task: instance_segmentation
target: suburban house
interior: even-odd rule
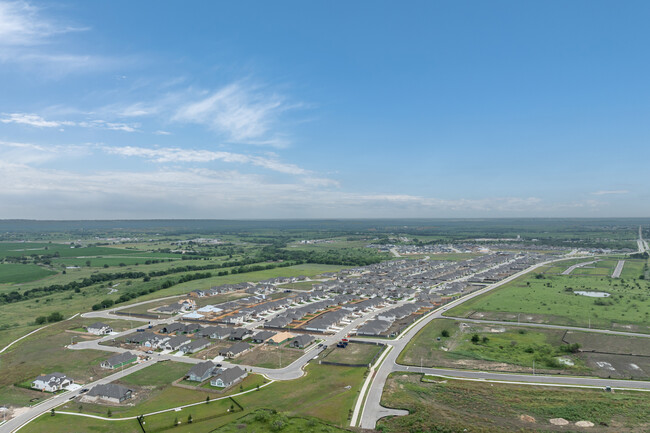
[[[216,326],[209,326],[199,331],[199,335],[206,338],[214,339],[218,339],[220,340],[229,337],[231,332],[232,332],[232,328]]]
[[[276,335],[276,332],[270,331],[260,331],[255,334],[252,339],[254,343],[262,343],[274,336]]]
[[[84,396],[84,400],[91,401],[104,400],[113,403],[121,403],[128,399],[132,398],[133,391],[126,387],[116,384],[99,384],[94,387]]]
[[[113,328],[108,325],[100,322],[96,322],[86,327],[87,332],[88,332],[95,335],[107,335],[113,332]]]
[[[187,374],[187,380],[191,381],[202,382],[213,376],[215,371],[216,367],[214,363],[210,361],[206,361],[195,365],[191,368]]]
[[[310,345],[315,339],[312,335],[306,334],[305,334],[297,336],[291,343],[291,346],[294,347],[300,348],[304,348]]]
[[[206,293],[202,290],[197,289],[192,291],[187,294],[192,297],[196,297],[197,298],[206,296]]]
[[[182,346],[178,349],[185,354],[190,353],[194,353],[204,349],[212,343],[208,340],[200,338]]]
[[[247,338],[252,333],[249,329],[243,328],[236,328],[231,331],[229,338],[231,340],[243,340]]]
[[[101,362],[100,367],[108,369],[115,369],[134,362],[137,360],[137,355],[127,351],[122,353],[116,354]]]
[[[167,350],[179,350],[181,346],[191,343],[191,339],[185,336],[180,335],[182,336],[176,336],[171,338],[167,341],[164,344],[164,348]]]
[[[235,357],[247,351],[251,348],[251,345],[245,342],[239,342],[236,343],[230,347],[226,349],[222,349],[219,353],[219,355],[231,358]]]
[[[125,339],[127,343],[138,344],[147,347],[156,347],[165,341],[169,340],[169,338],[149,332],[138,332],[127,335]]]
[[[50,392],[55,392],[60,390],[69,385],[74,383],[73,379],[69,378],[65,374],[57,372],[52,373],[38,376],[31,384],[31,387],[38,390]]]
[[[357,335],[369,335],[371,336],[380,335],[389,329],[392,323],[389,321],[375,319],[377,320],[371,320],[359,327],[357,331]]]
[[[234,368],[225,369],[211,380],[210,385],[217,387],[226,388],[231,386],[235,384],[243,379],[247,376],[247,372],[239,367],[232,367]]]

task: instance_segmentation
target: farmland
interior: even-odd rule
[[[56,273],[55,271],[36,265],[28,264],[24,265],[20,264],[0,264],[0,284],[5,284],[9,283],[16,284],[39,280]]]

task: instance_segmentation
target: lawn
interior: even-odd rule
[[[601,390],[588,390],[572,388],[561,388],[499,384],[452,380],[443,380],[433,377],[426,377],[431,382],[422,382],[419,374],[396,373],[389,376],[382,398],[382,406],[409,410],[409,416],[388,418],[379,421],[377,429],[384,432],[430,432],[447,433],[467,431],[483,433],[557,431],[584,431],[574,426],[572,430],[570,425],[560,429],[550,424],[550,419],[563,418],[572,423],[579,421],[591,421],[597,426],[591,429],[595,432],[636,432],[647,431],[650,421],[650,393],[623,391],[608,393]]]
[[[630,278],[613,279],[608,276],[586,275],[571,275],[565,276],[536,273],[523,276],[493,291],[470,300],[447,312],[445,315],[498,320],[517,321],[520,312],[519,320],[530,322],[549,323],[563,325],[612,329],[628,329],[640,332],[650,332],[650,281]],[[628,272],[640,277],[645,260],[626,260],[625,270],[630,265]],[[602,291],[612,294],[609,298],[593,298],[572,293],[579,290],[586,291]]]
[[[4,284],[11,283],[15,284],[29,282],[39,280],[48,276],[56,274],[56,272],[41,266],[30,264],[15,264],[12,263],[8,264],[0,264],[0,284]]]
[[[349,430],[336,427],[326,424],[314,418],[288,417],[285,415],[266,410],[259,410],[253,413],[250,413],[228,424],[213,430],[213,433],[223,433],[258,432],[273,431],[279,429],[284,433],[293,433],[316,432],[331,433],[348,432]]]

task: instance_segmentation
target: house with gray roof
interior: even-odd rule
[[[219,352],[219,355],[231,358],[238,356],[247,351],[251,349],[251,345],[245,342],[240,342],[236,343],[229,348],[223,349]]]
[[[300,348],[304,348],[308,346],[313,342],[315,341],[315,338],[311,335],[307,334],[303,334],[298,336],[290,343],[292,347]]]
[[[110,326],[101,322],[96,322],[86,327],[87,332],[88,332],[95,335],[107,335],[113,332],[113,328]]]
[[[179,351],[185,354],[190,353],[195,353],[206,348],[211,345],[211,342],[208,340],[200,338],[189,343],[181,346],[179,349]]]
[[[215,372],[216,366],[212,361],[206,361],[195,365],[188,371],[187,375],[187,379],[190,381],[202,382],[213,376]]]
[[[171,338],[167,341],[164,344],[164,348],[167,350],[179,350],[182,346],[190,343],[192,341],[188,337],[180,335],[181,336],[176,336]]]
[[[247,375],[246,371],[237,366],[232,368],[225,369],[211,380],[210,384],[216,387],[227,388],[235,384],[244,379]]]
[[[256,343],[262,343],[276,335],[278,333],[271,331],[264,331],[264,330],[256,333],[252,338],[252,340]]]
[[[99,400],[101,400],[113,403],[121,403],[128,399],[132,398],[133,390],[130,389],[121,385],[109,383],[110,384],[99,384],[94,387],[84,396],[83,400],[93,402]]]
[[[128,351],[126,352],[116,354],[101,362],[100,365],[102,368],[109,369],[113,369],[121,367],[137,361],[137,355],[136,355]]]

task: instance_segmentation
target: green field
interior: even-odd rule
[[[457,321],[446,319],[436,319],[423,328],[408,344],[404,351],[398,356],[398,362],[405,365],[433,367],[464,368],[486,370],[511,371],[530,373],[535,362],[537,372],[581,374],[590,373],[583,360],[577,354],[563,350],[568,346],[562,342],[564,330],[534,329],[514,326],[484,325],[469,323],[462,325]],[[562,364],[558,358],[571,361],[574,365]],[[474,334],[480,339],[476,342],[470,341]],[[443,336],[443,331],[448,333],[447,337]]]
[[[12,373],[0,375],[0,400],[4,404],[25,405],[33,398],[44,398],[42,393],[13,386],[16,383],[30,381],[41,374],[55,372],[62,372],[70,376],[78,383],[84,383],[89,381],[91,377],[95,379],[108,375],[111,371],[99,368],[99,363],[111,355],[107,352],[92,350],[75,351],[64,348],[73,341],[77,342],[86,337],[75,333],[70,333],[65,330],[80,328],[97,320],[76,318],[72,320],[54,324],[24,339],[12,346],[0,356],[0,367],[2,371]],[[128,322],[112,320],[103,321],[118,329],[122,329]]]
[[[610,433],[648,431],[650,424],[650,393],[625,391],[607,393],[601,390],[592,390],[499,384],[440,379],[433,377],[426,377],[431,382],[422,382],[419,374],[394,373],[388,379],[382,398],[382,405],[393,408],[406,409],[410,412],[409,416],[388,418],[379,421],[377,430],[389,433],[416,432],[436,432],[441,433],[464,432],[492,433],[511,432],[589,431]],[[582,429],[570,425],[560,428],[553,426],[549,420],[562,417],[571,423],[579,421],[591,421],[597,426],[590,429]]]
[[[641,274],[645,260],[626,260],[622,278],[614,279],[607,276],[587,275],[554,275],[547,273],[536,273],[523,276],[493,291],[470,300],[447,312],[446,315],[484,319],[546,323],[585,327],[593,327],[611,329],[627,329],[639,332],[650,332],[650,298],[649,294],[650,282],[643,279],[637,279]],[[572,291],[602,291],[612,294],[607,298],[595,298],[576,294]],[[612,263],[605,262],[602,266],[607,266]]]
[[[385,346],[380,345],[356,343],[350,342],[346,348],[339,348],[333,345],[324,351],[320,358],[324,361],[346,364],[359,365],[361,364],[366,365],[370,364],[377,355],[383,350]]]
[[[10,283],[15,284],[35,281],[47,277],[56,273],[57,272],[41,266],[30,264],[8,264],[0,264],[0,284],[5,284]]]
[[[216,401],[162,414],[146,417],[146,424],[153,430],[172,426],[176,418],[183,422],[182,426],[175,427],[173,431],[200,433],[208,433],[259,409],[273,409],[290,417],[297,416],[315,417],[339,427],[347,427],[349,413],[358,395],[367,369],[362,368],[315,365],[306,366],[307,374],[298,380],[275,382],[256,391],[234,397],[239,404],[244,407],[244,411],[226,414],[231,404],[229,399]],[[134,432],[140,431],[136,420],[115,421],[109,422],[88,418],[59,414],[53,417],[45,414],[23,428],[25,432],[69,433],[96,431],[105,433]],[[190,390],[168,386],[150,396],[147,400],[132,407],[121,408],[111,407],[113,419],[171,408],[190,403],[204,402],[207,396],[216,397],[200,390]],[[146,386],[160,389],[165,385],[152,374],[149,382],[138,372],[139,377],[135,381],[142,387]],[[100,410],[93,405],[82,404],[82,412],[96,411],[106,413],[105,407]],[[78,412],[79,403],[72,402],[67,405],[70,411]],[[191,426],[186,425],[187,416],[191,414],[195,421]]]

